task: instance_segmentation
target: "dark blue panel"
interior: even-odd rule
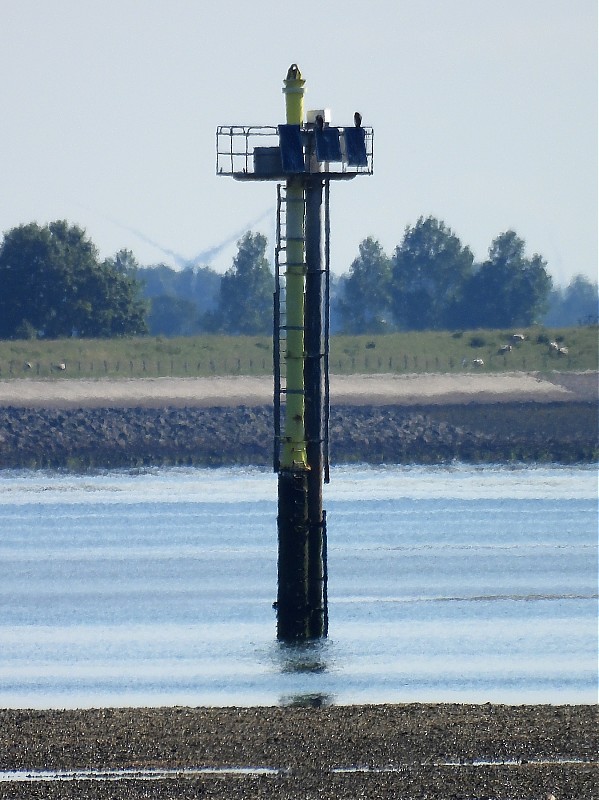
[[[321,129],[315,127],[316,154],[318,162],[333,162],[342,160],[339,136],[339,128],[333,127],[326,127]]]
[[[305,172],[304,156],[299,125],[281,124],[278,128],[283,172],[288,173],[301,173]]]
[[[347,163],[351,166],[368,166],[365,139],[365,130],[362,128],[354,127],[352,128],[344,128]]]

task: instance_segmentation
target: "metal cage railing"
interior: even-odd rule
[[[353,163],[347,158],[344,144],[345,128],[331,129],[339,131],[341,160],[337,161],[318,161],[315,154],[314,139],[314,126],[308,125],[300,127],[300,144],[304,169],[289,171],[285,169],[281,149],[279,126],[252,126],[224,125],[218,127],[216,133],[216,175],[230,176],[240,180],[270,180],[281,181],[293,176],[319,174],[324,180],[335,180],[350,179],[359,175],[373,175],[373,155],[374,133],[373,128],[363,128],[364,135],[365,157],[364,162],[359,164]]]

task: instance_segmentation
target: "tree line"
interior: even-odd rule
[[[545,260],[538,254],[526,257],[525,242],[512,229],[497,236],[490,245],[487,260],[477,264],[470,248],[463,245],[455,233],[441,221],[430,216],[420,218],[415,225],[406,227],[403,238],[389,258],[376,239],[369,237],[359,245],[359,254],[344,277],[338,302],[342,327],[346,332],[355,333],[419,330],[452,330],[527,327],[535,323],[546,323],[563,326],[596,322],[598,287],[579,275],[565,291],[554,288]]]
[[[163,264],[141,267],[130,250],[121,250],[112,258],[99,260],[97,248],[82,229],[61,220],[43,226],[31,222],[6,232],[0,247],[0,338],[104,337],[147,334],[171,336],[192,335],[204,332],[235,334],[269,334],[272,329],[272,300],[274,276],[267,257],[267,240],[262,234],[249,231],[240,239],[231,267],[221,276],[209,266],[187,268],[177,271]],[[513,328],[541,322],[556,326],[597,323],[598,285],[578,275],[566,289],[554,288],[544,260],[540,255],[526,256],[525,243],[513,230],[500,234],[491,244],[486,261],[477,264],[471,251],[445,223],[429,215],[406,227],[402,241],[389,257],[374,237],[365,238],[347,273],[331,282],[331,331],[356,334],[416,330],[461,330],[477,328]]]

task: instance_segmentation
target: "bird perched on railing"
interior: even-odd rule
[[[354,114],[354,123],[357,128],[361,127],[362,119],[361,115],[357,110]]]

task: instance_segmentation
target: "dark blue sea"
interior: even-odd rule
[[[0,707],[43,708],[186,705],[198,706],[408,702],[597,703],[597,473],[595,467],[521,467],[456,465],[449,467],[336,467],[324,492],[328,523],[330,636],[327,640],[292,646],[276,642],[276,475],[257,469],[164,468],[79,475],[44,471],[0,472]]]

